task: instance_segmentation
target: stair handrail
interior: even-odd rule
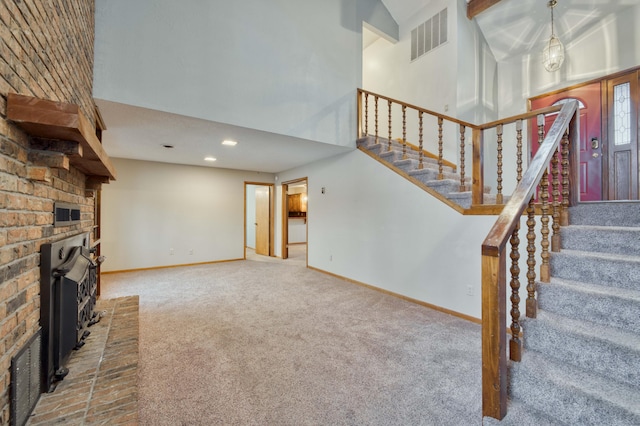
[[[477,125],[449,116],[430,110],[405,102],[397,100],[393,98],[382,95],[359,88],[358,91],[358,138],[363,136],[361,119],[362,117],[361,95],[364,94],[374,96],[380,99],[382,99],[404,107],[416,110],[435,117],[440,118],[470,128],[480,128]]]
[[[570,136],[569,167],[569,207],[577,204],[579,192],[577,174],[578,165],[579,117],[577,101],[573,100],[564,104],[536,154],[482,245],[482,376],[483,416],[501,419],[507,414],[507,362],[506,343],[507,339],[506,268],[506,245],[520,221],[523,213],[527,207],[552,160],[567,129]]]

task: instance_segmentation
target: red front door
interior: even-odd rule
[[[532,100],[531,105],[532,110],[551,106],[566,99],[575,99],[579,101],[580,107],[580,201],[593,201],[602,200],[602,153],[601,130],[601,86],[599,82],[568,90]],[[534,155],[538,148],[537,142],[538,138],[536,128],[532,125],[532,155]],[[555,119],[555,115],[547,117],[545,125],[545,135]]]

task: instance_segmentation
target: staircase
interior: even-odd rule
[[[465,184],[470,191],[460,191],[460,174],[450,166],[443,166],[443,179],[438,180],[439,169],[438,160],[423,155],[423,168],[419,170],[419,152],[410,146],[406,146],[406,159],[403,159],[403,147],[401,143],[395,140],[391,139],[391,150],[388,150],[388,139],[378,138],[379,143],[375,144],[375,137],[368,136],[358,139],[357,146],[367,151],[389,167],[397,171],[402,172],[427,186],[464,209],[471,208],[472,197],[470,176],[465,178]],[[486,194],[485,199],[485,204],[495,204],[495,195]],[[485,187],[485,192],[489,193],[489,188]]]
[[[509,369],[509,402],[507,415],[501,422],[486,417],[483,424],[506,425],[548,424],[587,425],[640,425],[640,203],[629,202],[582,203],[570,210],[571,225],[562,229],[562,251],[551,255],[551,283],[538,283],[538,314],[536,319],[523,320],[524,348],[521,362],[511,362]]]

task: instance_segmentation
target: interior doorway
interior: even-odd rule
[[[270,256],[275,256],[273,208],[274,204],[274,185],[265,183],[245,182],[245,224],[244,258],[247,259],[247,250],[255,251],[255,255]]]
[[[640,68],[635,68],[612,75],[530,99],[530,106],[532,110],[558,104],[570,99],[578,99],[580,107],[580,164],[579,169],[580,201],[617,200],[640,200],[640,131]],[[555,117],[548,117],[545,127],[547,131]],[[533,141],[537,141],[536,130],[532,125],[531,136]],[[531,143],[533,154],[537,148],[537,143]]]
[[[569,100],[577,100],[579,105],[580,125],[580,162],[579,173],[580,201],[595,201],[602,200],[602,172],[601,101],[601,82],[597,82],[555,93],[531,100],[531,109],[533,110],[560,104]],[[545,119],[545,135],[557,117],[557,114],[548,114]],[[531,132],[531,141],[537,141],[537,129],[532,125]],[[531,155],[534,156],[538,148],[537,143],[531,143]]]
[[[307,178],[302,178],[282,183],[282,205],[283,209],[282,244],[282,259],[294,258],[307,260],[308,238],[307,228],[308,222],[308,195],[307,191],[308,187]]]

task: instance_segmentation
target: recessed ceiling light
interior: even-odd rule
[[[213,162],[217,160],[215,157],[214,157],[209,156],[204,158],[205,161]]]
[[[232,140],[224,140],[222,143],[222,145],[233,146],[237,145],[237,142]]]

